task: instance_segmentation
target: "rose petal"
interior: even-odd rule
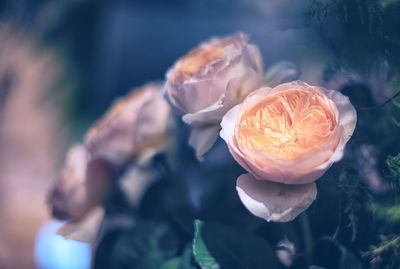
[[[242,174],[237,181],[237,190],[240,198],[245,207],[253,214],[268,221],[281,222],[287,222],[292,220],[309,207],[316,198],[317,191],[315,183],[304,184],[300,185],[288,185],[259,180],[250,174]]]
[[[233,60],[229,65],[219,72],[213,82],[212,87],[216,89],[218,88],[222,88],[226,89],[217,102],[202,110],[192,113],[185,114],[183,117],[184,121],[192,126],[197,126],[213,124],[219,124],[225,113],[231,108],[241,102],[253,90],[260,86],[261,80],[262,64],[261,67],[254,63],[254,57],[248,52],[251,45],[249,45],[243,48],[243,54],[239,57]],[[254,69],[248,66],[255,66]]]
[[[102,224],[105,212],[103,207],[99,206],[94,208],[85,215],[81,220],[74,222],[69,222],[62,226],[57,232],[57,234],[62,236],[70,240],[76,240],[76,241],[92,243],[94,242],[100,233],[101,224]]]
[[[235,160],[244,168],[248,171],[251,172],[251,171],[246,162],[243,155],[234,142],[234,132],[239,113],[240,107],[240,105],[237,105],[227,112],[223,118],[221,124],[222,129],[221,129],[220,133],[220,137],[227,143],[228,147],[229,150]]]
[[[106,160],[114,165],[120,165],[133,158],[138,158],[142,151],[155,147],[162,148],[159,143],[166,143],[170,134],[167,131],[170,124],[170,107],[163,97],[161,89],[162,85],[158,83],[149,83],[139,88],[134,90],[125,97],[121,98],[117,101],[100,121],[91,128],[86,136],[86,145],[90,153],[92,159],[102,159]]]
[[[155,174],[153,169],[146,168],[137,166],[133,166],[117,181],[121,189],[126,195],[129,201],[132,206],[138,206],[140,200],[147,187],[153,182],[155,178]]]
[[[294,63],[287,61],[281,61],[274,64],[265,72],[264,77],[264,84],[268,86],[269,87],[274,87],[282,83],[283,83],[295,80],[299,77],[300,73],[300,71],[298,67]]]
[[[195,127],[192,129],[189,140],[189,144],[194,148],[196,152],[196,156],[198,160],[203,160],[203,155],[212,147],[216,140],[218,136],[218,132],[221,126],[217,125],[208,125],[210,126]]]
[[[82,145],[74,145],[68,152],[63,169],[49,193],[48,202],[53,214],[56,218],[76,221],[80,219],[89,211],[97,205],[101,204],[107,192],[110,178],[109,172],[109,168],[106,163],[101,160],[96,160],[90,161],[86,148]]]
[[[223,52],[222,57],[207,64],[191,76],[187,78],[181,78],[180,61],[185,60],[190,61],[190,53],[177,61],[167,72],[165,85],[163,89],[165,97],[172,105],[183,113],[195,113],[204,110],[213,105],[220,102],[226,91],[226,87],[231,79],[239,77],[246,77],[247,70],[253,70],[257,75],[255,79],[257,85],[250,88],[246,87],[246,90],[253,90],[261,84],[262,78],[262,58],[258,48],[253,44],[248,43],[248,39],[246,35],[241,33],[224,38],[213,38],[201,44],[190,52],[200,49],[208,49],[222,42],[230,42],[227,46],[223,48]],[[255,78],[247,76],[248,81]],[[219,119],[223,116],[222,112]]]
[[[329,98],[333,100],[339,112],[339,125],[343,126],[344,130],[344,143],[348,142],[352,135],[356,126],[357,118],[357,114],[355,109],[350,102],[349,98],[338,91],[321,88]]]

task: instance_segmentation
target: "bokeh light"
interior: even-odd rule
[[[56,234],[57,231],[64,223],[52,221],[45,224],[40,230],[37,236],[35,244],[35,258],[38,268],[43,269],[86,269],[90,268],[91,254],[91,249],[90,244],[65,239],[61,236]]]

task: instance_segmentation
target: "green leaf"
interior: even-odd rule
[[[196,268],[192,263],[192,248],[193,247],[189,246],[184,249],[182,256],[173,258],[164,262],[160,268],[163,269],[196,269]]]
[[[278,265],[277,259],[273,251],[266,241],[243,229],[239,230],[221,224],[211,223],[204,223],[199,220],[195,220],[195,235],[193,243],[193,252],[195,259],[202,268],[212,269],[219,268],[223,269],[226,268],[276,268]]]
[[[181,257],[175,257],[165,262],[161,265],[160,269],[179,269],[182,259]]]
[[[400,121],[399,121],[394,117],[392,116],[391,118],[393,123],[398,127],[400,127]]]
[[[193,264],[194,263],[193,257],[192,252],[193,254],[192,246],[190,245],[188,246],[187,246],[183,253],[181,257],[181,262],[179,268],[180,269],[196,269],[195,265]],[[192,264],[192,260],[193,262]]]
[[[199,220],[195,220],[195,235],[193,243],[193,254],[196,260],[201,267],[201,268],[206,269],[206,268],[213,269],[218,269],[220,268],[218,264],[211,254],[208,250],[206,245],[203,239],[201,234],[203,226],[203,222]]]
[[[116,239],[107,254],[108,258],[100,263],[96,263],[95,268],[109,268],[118,269],[135,268],[158,269],[162,266],[169,269],[177,269],[180,267],[173,267],[174,263],[179,262],[173,259],[178,253],[180,246],[179,239],[174,231],[166,224],[147,221],[137,222],[131,230],[121,233]]]
[[[396,223],[400,222],[400,205],[387,206],[383,206],[377,203],[370,203],[369,208],[377,218],[382,220],[391,222],[392,223]]]

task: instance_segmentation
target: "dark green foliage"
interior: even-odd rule
[[[376,218],[387,222],[394,223],[400,223],[400,205],[386,206],[376,203],[372,203],[368,206],[373,213]]]
[[[268,243],[256,236],[243,230],[237,230],[227,226],[214,223],[205,223],[199,220],[195,220],[195,235],[193,243],[193,253],[196,260],[203,269],[210,269],[261,268],[275,268],[279,265],[277,259]]]
[[[313,264],[320,266],[327,269],[344,269],[348,268],[361,269],[362,265],[360,261],[350,250],[346,248],[336,241],[328,237],[325,237],[318,240],[315,245],[313,252],[313,258],[314,256]]]
[[[392,177],[394,178],[394,180],[400,181],[400,152],[398,155],[394,156],[389,156],[386,161],[386,163],[388,167]]]
[[[400,202],[399,201],[400,191],[400,152],[398,155],[394,156],[389,156],[386,160],[386,164],[390,173],[389,172],[388,178],[391,186],[394,190],[396,203]]]
[[[394,99],[393,98],[392,102],[395,108],[396,108],[395,113],[392,114],[399,114],[400,108],[400,103]],[[393,123],[398,127],[400,128],[400,122],[397,118],[397,115],[393,115],[392,118]]]
[[[338,186],[344,200],[344,212],[348,217],[349,221],[349,225],[352,230],[351,240],[353,241],[356,239],[357,235],[358,228],[360,224],[359,215],[365,206],[369,203],[370,197],[369,192],[367,188],[363,183],[358,175],[357,170],[353,169],[346,169],[340,174],[339,179]]]
[[[318,30],[322,39],[333,51],[338,56],[338,60],[342,66],[349,66],[359,71],[370,71],[383,58],[387,60],[390,65],[396,66],[398,71],[400,66],[400,33],[397,26],[400,21],[400,1],[394,1],[366,0],[330,0],[326,1],[314,0],[308,12],[306,13],[307,17]]]
[[[107,254],[108,258],[107,260],[99,260],[95,268],[113,268],[117,269],[130,268],[152,268],[156,269],[166,263],[167,268],[180,268],[178,267],[171,267],[174,263],[170,260],[178,255],[181,248],[181,243],[176,233],[168,224],[145,221],[136,223],[133,228],[129,230],[116,235],[112,243],[112,247]],[[181,260],[175,264],[180,264]]]
[[[381,242],[376,246],[370,246],[369,250],[363,253],[363,257],[369,260],[370,264],[371,264],[371,268],[399,268],[400,264],[399,252],[400,250],[400,236],[392,236],[388,238],[387,236],[381,236]]]

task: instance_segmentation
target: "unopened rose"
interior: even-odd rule
[[[154,83],[149,83],[140,88],[134,90],[125,97],[119,99],[103,117],[88,131],[85,142],[92,159],[103,159],[115,165],[120,165],[131,160],[139,161],[147,159],[155,153],[163,149],[170,143],[171,137],[170,107],[163,97],[161,89],[162,85]]]
[[[235,105],[239,103],[252,91],[260,86],[262,82],[263,72],[262,59],[258,47],[248,42],[248,38],[242,32],[225,38],[213,38],[201,44],[176,62],[168,71],[166,75],[166,82],[163,90],[168,101],[183,114],[183,120],[193,128],[189,143],[196,149],[196,153],[199,158],[212,147],[217,137],[220,122],[224,114]]]
[[[290,221],[309,206],[315,198],[316,192],[314,181],[321,177],[332,164],[342,158],[346,144],[353,132],[356,124],[356,111],[347,98],[337,91],[312,86],[300,81],[295,81],[270,88],[266,87],[258,89],[251,94],[240,104],[231,109],[224,117],[221,124],[222,128],[220,135],[226,142],[232,155],[238,163],[246,169],[250,174],[238,178],[237,188],[241,199],[245,206],[254,214],[268,220],[281,221]],[[277,181],[276,188],[280,189],[271,194],[271,187],[261,187]],[[277,204],[275,200],[286,195],[290,195],[290,199],[283,199]]]

